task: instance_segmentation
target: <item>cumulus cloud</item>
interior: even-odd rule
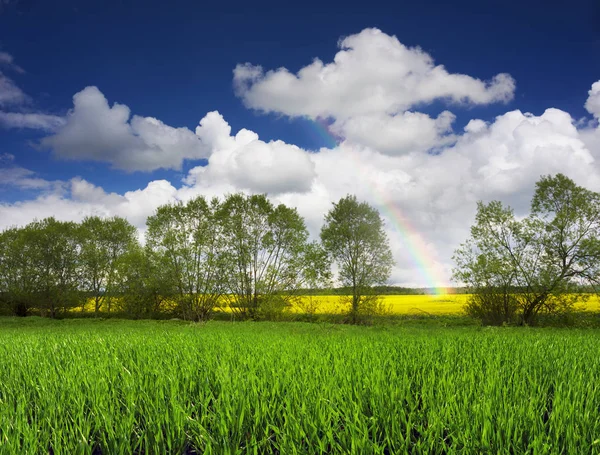
[[[175,128],[167,125],[157,119],[150,117],[130,116],[130,110],[127,106],[116,103],[111,106],[97,87],[88,87],[73,96],[74,107],[67,115],[63,125],[58,128],[55,134],[42,140],[42,145],[53,150],[56,156],[65,159],[101,161],[110,163],[113,167],[129,171],[148,171],[160,168],[180,169],[184,159],[197,160],[208,156],[208,149],[194,133],[186,128]]]
[[[598,189],[598,170],[595,158],[582,140],[569,114],[561,110],[549,108],[541,116],[513,111],[498,117],[493,124],[467,134],[461,138],[456,147],[473,157],[473,162],[478,165],[478,173],[482,178],[486,191],[499,195],[514,194],[544,174],[566,172],[580,182]],[[487,148],[492,152],[491,156],[486,156],[483,161],[476,153]]]
[[[376,206],[386,218],[387,229],[397,263],[392,278],[394,283],[427,285],[428,276],[449,278],[453,250],[466,239],[475,214],[476,201],[497,199],[509,204],[521,215],[527,213],[536,182],[543,175],[562,172],[580,184],[596,191],[600,190],[599,148],[592,151],[587,148],[568,113],[555,109],[548,109],[541,116],[515,111],[507,112],[489,123],[474,120],[454,144],[435,154],[414,151],[400,156],[392,156],[346,141],[337,148],[314,154],[317,177],[310,193],[285,197],[288,202],[296,204],[306,217],[314,232],[318,232],[325,206],[350,192]],[[420,257],[415,258],[412,254],[415,250]]]
[[[308,153],[296,146],[278,140],[269,142],[261,141],[256,133],[245,129],[240,130],[234,137],[230,135],[231,128],[218,112],[210,112],[201,122],[195,133],[211,146],[212,152],[207,166],[200,166],[191,170],[187,182],[200,184],[206,186],[218,182],[222,185],[225,181],[234,186],[254,192],[275,194],[287,192],[303,192],[309,190],[315,176],[314,165]]]
[[[593,84],[591,88],[588,92],[589,96],[585,104],[585,107],[587,111],[597,118],[600,118],[600,80]]]
[[[588,97],[585,106],[586,110],[595,117],[594,121],[585,122],[585,120],[582,121],[582,126],[579,132],[582,139],[589,150],[600,150],[600,125],[597,120],[600,120],[600,81],[596,81],[592,86],[588,93]]]
[[[455,115],[448,111],[442,112],[436,119],[422,113],[409,111],[392,116],[383,114],[365,115],[353,117],[344,121],[335,121],[331,127],[334,133],[350,142],[367,146],[386,154],[394,156],[416,151],[421,152],[451,144],[455,140],[455,136],[451,133]]]
[[[154,213],[159,206],[177,200],[177,189],[169,182],[165,180],[157,180],[149,182],[145,188],[126,192],[122,195],[106,192],[100,187],[94,185],[80,178],[75,178],[70,181],[72,199],[80,208],[80,217],[90,210],[104,212],[108,214],[121,216],[127,218],[135,225],[141,228],[145,224],[146,218]]]
[[[236,67],[234,71],[234,85],[238,94],[248,107],[267,112],[278,112],[289,116],[328,117],[343,119],[363,115],[401,112],[417,105],[441,99],[457,103],[486,104],[494,102],[506,102],[513,98],[516,83],[509,74],[500,73],[485,81],[466,75],[448,72],[443,65],[436,65],[432,57],[419,48],[411,48],[404,45],[395,37],[372,28],[344,38],[339,43],[340,50],[335,56],[333,62],[326,64],[317,59],[294,74],[285,68],[265,72],[262,67],[248,63]]]
[[[64,192],[45,192],[35,199],[13,203],[0,203],[0,229],[15,225],[23,225],[33,220],[53,216],[61,220],[74,221],[81,221],[84,217],[93,215],[104,216],[121,216],[126,218],[141,230],[144,226],[147,216],[152,215],[159,206],[177,200],[177,190],[168,182],[164,180],[151,181],[145,188],[120,194],[106,192],[101,188],[80,178],[75,178],[68,182],[64,182]]]

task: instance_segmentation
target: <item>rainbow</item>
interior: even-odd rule
[[[434,258],[429,254],[427,246],[422,236],[406,217],[395,203],[387,198],[384,192],[374,185],[370,185],[370,191],[379,208],[391,223],[401,242],[409,254],[411,260],[420,273],[426,284],[426,287],[432,290],[434,294],[440,295],[448,293],[446,281]],[[338,146],[342,139],[334,134],[329,127],[331,122],[326,119],[319,118],[315,120],[308,120],[308,124],[311,126],[310,130],[317,136],[319,140],[325,143],[327,148],[334,148]],[[350,158],[359,166],[359,159],[350,152]]]

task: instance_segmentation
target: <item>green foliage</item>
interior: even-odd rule
[[[78,287],[80,276],[78,265],[78,238],[77,227],[75,223],[57,221],[53,218],[47,218],[42,221],[35,221],[20,229],[15,228],[4,231],[0,236],[0,278],[5,304],[12,310],[13,314],[24,316],[30,313],[33,308],[50,317],[55,317],[78,303]]]
[[[26,237],[24,229],[13,228],[0,232],[0,292],[2,296],[0,300],[4,310],[10,314],[21,316],[27,316],[35,305],[34,298],[36,291],[36,274],[32,267],[32,263],[24,254],[26,246]]]
[[[91,302],[95,316],[117,312],[136,318],[153,317],[172,310],[174,316],[196,321],[209,319],[219,305],[226,304],[236,316],[253,319],[278,319],[287,309],[304,304],[300,297],[306,287],[321,293],[332,288],[331,258],[341,263],[340,281],[352,289],[351,315],[353,319],[381,310],[377,285],[385,284],[392,265],[392,257],[378,212],[374,209],[350,196],[340,201],[329,215],[322,235],[328,251],[318,242],[311,242],[304,220],[295,209],[282,204],[275,206],[263,195],[232,194],[222,202],[215,198],[209,202],[203,197],[162,206],[148,219],[144,249],[139,245],[136,228],[123,218],[86,217],[80,224],[59,222],[51,218],[35,222],[24,228],[8,229],[0,234],[0,304],[6,313],[23,315],[42,313],[53,317],[77,305],[81,306],[79,314],[85,314]],[[352,250],[348,265],[338,253],[345,240]]]
[[[162,314],[168,314],[169,309],[165,308],[166,301],[177,293],[173,281],[169,275],[169,271],[160,260],[160,256],[149,248],[143,248],[136,245],[122,256],[117,265],[117,273],[120,277],[118,293],[120,301],[119,310],[123,313],[133,318],[153,318],[158,317]]]
[[[224,260],[223,218],[219,202],[215,199],[208,203],[204,197],[198,197],[185,203],[160,206],[155,215],[148,218],[146,237],[147,247],[152,253],[152,259],[159,263],[160,272],[155,287],[174,291],[180,316],[186,319],[198,321],[209,318],[224,290],[223,276],[226,271]]]
[[[116,272],[118,268],[118,264],[121,259],[128,251],[137,246],[137,231],[128,221],[121,217],[103,218],[93,216],[84,218],[79,227],[79,236],[80,248],[79,259],[81,266],[82,290],[93,298],[96,316],[105,303],[110,314],[112,302],[120,286],[120,277]],[[84,305],[87,299],[82,299]]]
[[[503,207],[500,202],[494,201],[486,205],[479,201],[477,208],[476,222],[471,229],[471,238],[455,252],[454,259],[457,265],[453,275],[456,280],[468,284],[471,295],[465,308],[469,314],[482,320],[485,324],[498,325],[505,323],[516,322],[517,312],[517,302],[515,298],[517,269],[516,262],[520,258],[513,256],[512,251],[517,255],[522,254],[525,246],[521,240],[522,226],[515,219],[511,209]]]
[[[600,335],[590,330],[503,329],[470,327],[444,328],[361,327],[289,323],[226,323],[188,324],[175,322],[69,321],[47,321],[34,319],[0,320],[0,396],[0,452],[10,454],[64,453],[73,454],[179,454],[183,453],[238,454],[386,454],[510,453],[577,454],[597,453],[600,430]]]
[[[517,323],[534,324],[539,314],[570,311],[574,304],[588,296],[578,292],[585,286],[597,290],[600,283],[600,195],[580,187],[563,175],[559,174],[553,177],[545,176],[537,183],[529,217],[521,220],[516,219],[512,210],[495,201],[488,204],[478,203],[476,221],[471,230],[471,236],[455,253],[456,266],[454,273],[455,280],[466,284],[473,295],[467,307],[468,311],[488,324]]]
[[[351,322],[358,322],[361,313],[369,309],[377,308],[377,293],[373,286],[385,284],[389,278],[393,264],[393,258],[385,232],[383,222],[378,211],[364,202],[359,203],[355,196],[347,196],[334,205],[325,218],[325,223],[321,231],[321,240],[325,249],[338,266],[339,280],[343,286],[349,286],[352,291],[352,298],[349,303]]]
[[[116,290],[118,278],[116,271],[119,258],[129,249],[137,244],[135,228],[122,218],[101,219],[97,217],[85,218],[84,223],[61,222],[51,218],[33,222],[22,228],[12,228],[0,233],[0,300],[11,314],[23,316],[34,313],[54,318],[79,305],[84,305],[90,295],[94,300],[97,312],[104,301],[112,296]]]
[[[275,206],[263,195],[246,196],[239,193],[228,196],[223,203],[220,218],[223,222],[224,254],[227,269],[221,278],[224,282],[229,306],[235,313],[245,318],[257,319],[274,316],[290,306],[297,300],[298,292],[303,286],[312,285],[322,279],[326,280],[329,273],[329,262],[326,255],[317,244],[308,242],[308,233],[304,221],[297,211],[282,204]]]

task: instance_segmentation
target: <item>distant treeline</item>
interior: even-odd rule
[[[437,288],[415,288],[396,286],[373,286],[371,290],[378,295],[431,295],[439,293]],[[336,288],[325,289],[321,288],[313,289],[301,289],[300,292],[304,295],[311,295],[315,296],[324,295],[350,295],[352,291],[351,287],[334,287]],[[468,292],[467,288],[457,287],[450,287],[446,288],[443,288],[444,293],[449,294],[464,294]]]
[[[101,315],[116,314],[134,318],[175,317],[190,320],[204,320],[211,317],[214,310],[225,306],[237,317],[254,319],[269,318],[294,304],[304,294],[350,294],[350,288],[332,289],[332,259],[320,242],[310,240],[304,220],[295,209],[281,204],[276,206],[263,195],[232,194],[221,200],[198,197],[187,202],[163,205],[147,219],[144,241],[139,240],[137,229],[124,218],[89,216],[79,223],[59,221],[53,218],[37,220],[23,227],[13,227],[0,232],[0,313],[22,316],[38,314],[52,318],[85,314]],[[419,294],[422,290],[393,287],[372,287],[387,280],[391,254],[384,249],[384,265],[364,263],[356,259],[352,271],[360,274],[361,285],[353,290],[354,304],[366,302],[376,293]],[[358,220],[361,209],[381,224],[377,211],[358,203],[353,196],[342,200],[353,213],[336,220],[332,218],[325,222],[334,233],[329,236],[330,243],[345,249],[343,233],[361,230],[363,236],[378,234],[368,228],[341,226],[347,219]],[[368,278],[374,269],[377,279]],[[367,248],[363,238],[360,248]]]

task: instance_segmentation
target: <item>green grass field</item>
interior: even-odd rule
[[[188,324],[174,321],[58,320],[26,319],[0,319],[0,454],[83,454],[282,453],[426,454],[430,453],[577,454],[600,452],[600,331],[578,329],[377,327],[290,323],[226,323]]]

